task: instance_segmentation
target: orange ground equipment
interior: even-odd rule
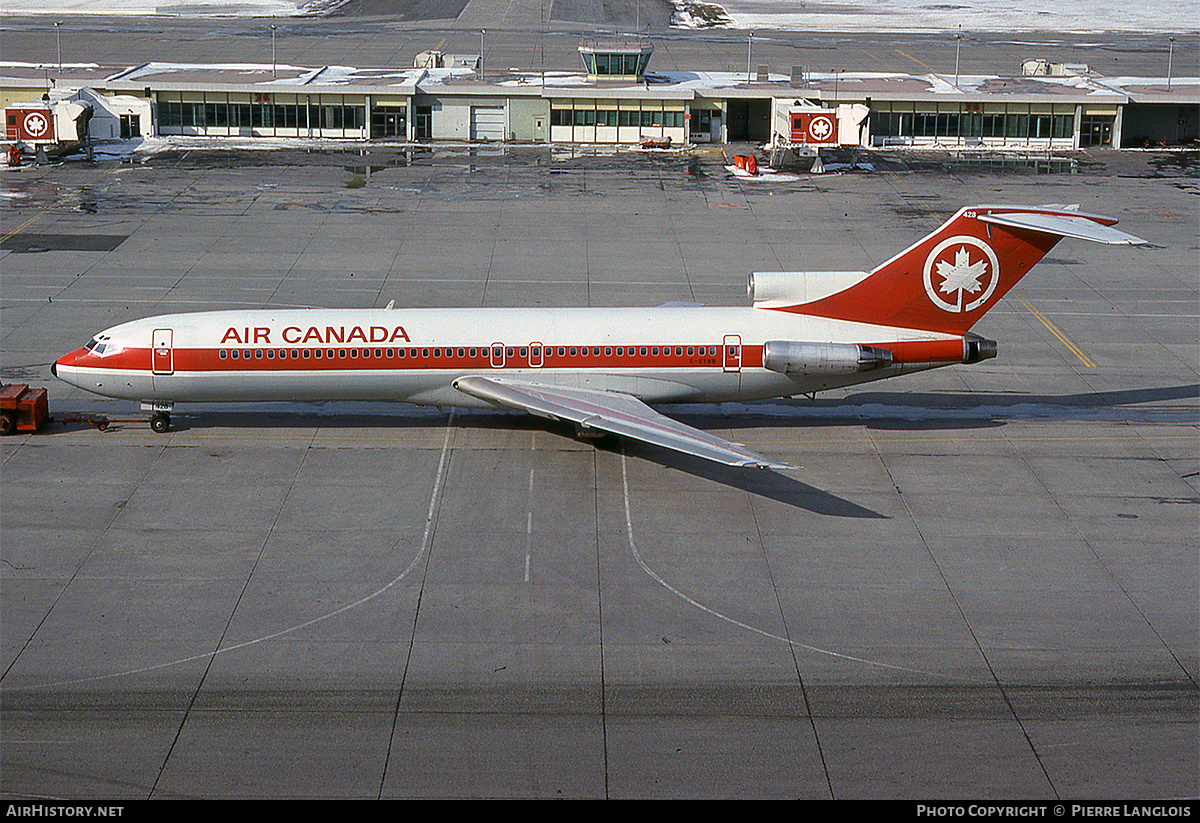
[[[0,434],[6,435],[18,432],[35,432],[49,421],[47,393],[45,388],[32,389],[26,384],[11,384],[0,388]]]

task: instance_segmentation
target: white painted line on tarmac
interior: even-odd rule
[[[622,449],[621,461],[627,536],[629,546],[636,561],[649,576],[674,595],[688,604],[722,621],[767,638],[779,641],[795,648],[802,649],[815,653],[865,665],[944,679],[961,680],[973,682],[993,682],[954,676],[865,659],[802,643],[772,633],[737,620],[697,601],[670,584],[647,565],[638,551],[633,532],[626,455]]]
[[[530,582],[531,555],[532,535],[532,512],[534,477],[534,468],[530,467],[527,494],[528,505],[526,531],[526,550],[524,576],[524,580],[526,583]]]
[[[443,483],[455,413],[453,408],[448,418],[438,466],[434,482],[423,535],[417,553],[403,571],[384,586],[354,602],[328,613],[276,632],[209,652],[149,666],[85,678],[41,684],[37,686],[20,688],[43,688],[79,684],[135,675],[168,668],[199,660],[214,658],[218,655],[243,649],[293,633],[328,620],[364,605],[382,595],[404,580],[417,566],[429,548],[435,520],[435,514]]]

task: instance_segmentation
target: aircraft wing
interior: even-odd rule
[[[793,467],[692,427],[660,414],[630,394],[569,388],[476,376],[465,376],[453,381],[454,388],[500,407],[523,410],[536,415],[573,422],[583,427],[605,431],[728,465],[783,469]]]

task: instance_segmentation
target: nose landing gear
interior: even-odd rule
[[[170,430],[171,426],[170,413],[173,409],[174,403],[161,401],[143,401],[140,408],[144,412],[152,412],[149,421],[151,430],[156,433],[164,433]]]

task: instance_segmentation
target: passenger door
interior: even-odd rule
[[[726,372],[740,372],[741,368],[741,340],[740,335],[725,335],[723,339],[723,345],[722,349],[723,355],[723,370]]]
[[[152,373],[158,375],[169,375],[173,373],[173,331],[169,329],[155,329],[152,334]]]

